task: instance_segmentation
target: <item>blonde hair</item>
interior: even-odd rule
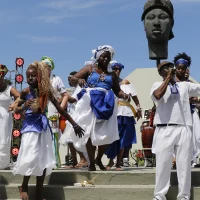
[[[45,111],[49,97],[49,93],[52,92],[52,87],[50,81],[49,75],[48,66],[46,63],[42,62],[34,61],[34,63],[30,64],[27,69],[32,68],[36,69],[37,73],[38,89],[39,107],[43,113]]]

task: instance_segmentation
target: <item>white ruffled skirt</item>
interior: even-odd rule
[[[92,144],[95,146],[99,146],[103,145],[110,144],[119,139],[118,127],[117,116],[117,101],[115,98],[115,104],[113,112],[113,115],[108,119],[110,120],[101,120],[97,119],[94,113],[91,108],[90,103],[90,91],[93,90],[101,90],[106,92],[108,91],[102,88],[88,88],[87,87],[86,92],[78,102],[77,102],[74,113],[71,116],[76,122],[79,125],[85,130],[84,136],[81,138],[75,135],[74,130],[70,123],[67,120],[66,123],[67,125],[63,134],[60,139],[60,143],[65,146],[67,142],[67,140],[68,142],[70,137],[73,142],[75,148],[82,152],[85,152],[85,146],[89,138],[91,138]]]
[[[25,176],[42,176],[43,174],[44,169],[46,169],[46,176],[47,176],[51,173],[53,168],[55,168],[55,162],[56,164],[55,157],[53,152],[52,143],[52,137],[49,129],[48,127],[46,132],[44,131],[41,133],[29,132],[22,135],[20,148],[17,160],[15,165],[13,169],[13,174],[19,174]]]
[[[3,108],[0,108],[0,131],[1,129],[0,138],[0,169],[4,169],[8,167],[9,167],[10,163],[10,158],[11,140],[13,124],[12,114],[11,113],[7,113],[9,112]]]
[[[200,155],[200,120],[196,110],[195,111],[192,115],[193,121],[193,159],[197,159],[195,158]]]

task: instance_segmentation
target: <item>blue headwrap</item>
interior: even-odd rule
[[[111,60],[110,65],[111,63],[111,67],[113,70],[116,66],[122,70],[123,68],[124,70],[124,65],[121,65],[123,64],[116,62],[118,61],[114,61],[112,62]]]
[[[175,64],[175,65],[182,64],[186,65],[188,68],[188,61],[184,59],[181,58],[177,60]]]

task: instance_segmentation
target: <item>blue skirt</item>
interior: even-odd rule
[[[114,159],[119,153],[122,148],[125,148],[130,149],[132,146],[132,144],[137,143],[136,136],[135,124],[136,124],[134,117],[122,116],[118,116],[118,125],[119,135],[120,139],[116,141],[109,145],[109,146],[106,152],[105,153],[109,159]]]

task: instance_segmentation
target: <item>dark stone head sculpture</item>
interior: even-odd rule
[[[168,57],[168,41],[174,37],[172,30],[174,23],[174,11],[173,6],[170,0],[149,0],[145,3],[144,7],[144,11],[142,15],[142,21],[144,21],[144,25],[148,42],[149,50],[149,58],[153,60],[167,59]]]

